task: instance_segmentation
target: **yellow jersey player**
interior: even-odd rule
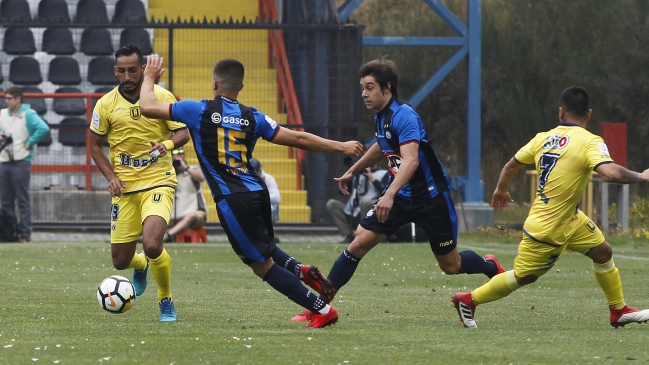
[[[594,169],[605,182],[624,184],[649,182],[649,168],[638,174],[614,163],[602,138],[585,130],[592,113],[587,92],[582,87],[570,87],[561,94],[559,112],[560,125],[552,130],[538,134],[522,148],[516,154],[503,168],[493,196],[492,205],[495,209],[502,209],[507,202],[513,202],[507,188],[515,174],[526,165],[535,164],[539,179],[537,194],[523,228],[523,238],[518,247],[518,254],[514,263],[514,269],[494,276],[489,282],[469,293],[457,293],[451,298],[465,327],[477,328],[474,318],[476,306],[503,298],[522,286],[533,283],[553,267],[566,250],[587,255],[593,262],[593,271],[609,305],[610,313],[610,324],[616,328],[634,322],[640,323],[649,321],[649,309],[639,310],[627,306],[624,300],[620,275],[613,261],[612,249],[599,228],[577,207]]]
[[[143,294],[147,283],[147,274],[149,266],[158,285],[158,297],[160,308],[160,321],[170,322],[177,320],[170,287],[171,259],[163,246],[163,239],[170,217],[175,187],[177,183],[171,156],[167,152],[186,143],[190,137],[185,124],[144,117],[140,112],[139,100],[144,68],[143,55],[135,45],[128,45],[115,52],[116,61],[114,71],[120,85],[106,94],[96,104],[90,124],[90,141],[92,158],[109,183],[108,190],[112,197],[111,218],[111,247],[113,266],[119,270],[134,268],[132,281],[138,297]],[[155,92],[156,99],[169,103],[177,102],[172,93],[156,85]],[[141,234],[144,253],[136,253],[137,240]],[[107,136],[109,147],[109,159],[104,152],[103,143]]]

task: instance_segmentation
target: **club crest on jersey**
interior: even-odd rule
[[[560,134],[555,134],[555,135],[548,137],[546,141],[541,148],[546,149],[561,149],[565,148],[568,144],[570,139],[568,135],[561,136]]]
[[[385,133],[385,137],[388,139],[391,139],[392,137],[391,133],[390,131],[386,131]]]
[[[393,175],[395,175],[398,173],[400,165],[402,161],[402,157],[400,155],[394,154],[388,154],[390,155],[386,155],[386,157],[388,161],[388,166]]]
[[[136,106],[130,108],[130,115],[133,120],[136,120],[140,118],[141,116],[140,110],[138,106]]]

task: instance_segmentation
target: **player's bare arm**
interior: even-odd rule
[[[97,166],[109,183],[108,190],[111,196],[122,196],[122,189],[126,187],[125,183],[120,180],[113,172],[113,167],[103,150],[103,143],[106,137],[97,135],[90,133],[90,142],[91,156]]]
[[[277,144],[299,148],[305,150],[316,152],[334,152],[342,153],[349,156],[358,157],[363,151],[363,147],[361,143],[357,141],[350,141],[342,142],[326,139],[307,132],[295,131],[285,128],[280,128],[275,137],[271,142]]]
[[[624,167],[614,163],[605,163],[596,167],[595,170],[604,181],[610,183],[628,184],[639,183],[645,183],[649,182],[649,168],[640,173],[629,170]]]
[[[149,118],[170,119],[169,108],[170,104],[165,102],[159,102],[156,98],[154,92],[154,83],[161,77],[165,70],[162,67],[163,63],[163,59],[157,55],[151,55],[147,57],[147,63],[143,73],[144,77],[140,93],[140,109],[142,114]]]
[[[512,157],[505,165],[501,171],[497,186],[493,194],[492,201],[492,208],[502,210],[506,203],[514,202],[508,191],[509,184],[519,170],[523,168],[525,165],[520,163],[513,158]]]
[[[354,176],[357,172],[362,171],[367,168],[373,166],[379,162],[383,157],[382,151],[378,143],[375,143],[366,153],[341,176],[333,179],[338,182],[339,189],[344,195],[348,195],[351,193],[348,190],[347,183],[352,180]]]
[[[418,157],[419,145],[418,143],[407,143],[400,146],[401,161],[394,179],[377,204],[375,208],[375,211],[377,218],[381,223],[388,219],[389,211],[391,210],[395,196],[411,178],[419,166],[419,161]]]

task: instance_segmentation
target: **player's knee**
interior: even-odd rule
[[[440,268],[445,274],[450,275],[455,275],[459,273],[461,268],[461,262],[440,262],[439,265]]]
[[[604,242],[597,246],[592,249],[587,255],[596,263],[603,264],[608,262],[612,259],[613,255],[613,251],[611,246],[608,242],[604,241]]]
[[[334,211],[335,209],[336,201],[333,199],[331,199],[327,201],[326,206],[326,210],[330,213]]]
[[[128,260],[124,258],[120,257],[113,257],[113,265],[115,269],[119,270],[123,270],[127,269],[130,264],[131,260]]]
[[[163,247],[162,242],[151,242],[145,243],[143,240],[143,250],[147,257],[154,259],[158,257],[159,257],[162,252]]]
[[[522,277],[516,276],[516,280],[518,283],[518,284],[522,286],[530,284],[535,282],[536,280],[537,282],[538,277],[533,275],[527,275],[529,276]]]

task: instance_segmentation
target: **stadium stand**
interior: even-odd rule
[[[96,56],[111,55],[114,51],[110,32],[105,28],[88,28],[83,31],[81,38],[80,47],[81,52],[87,55]]]
[[[75,21],[79,23],[98,24],[104,24],[109,23],[109,19],[107,13],[106,4],[101,0],[80,0],[77,4],[76,16]]]
[[[24,98],[24,103],[30,104],[31,108],[36,111],[40,116],[44,115],[47,111],[47,107],[44,98]],[[33,86],[22,86],[23,92],[26,93],[43,93],[43,90],[37,87]]]
[[[0,64],[0,84],[4,82],[4,78],[2,70],[2,66]],[[0,91],[2,90],[1,88]]]
[[[38,6],[37,21],[43,23],[69,23],[71,20],[68,9],[68,3],[64,0],[41,0]]]
[[[88,74],[87,78],[90,83],[94,85],[117,85],[118,82],[113,70],[114,70],[115,60],[110,57],[96,57],[91,60],[88,65]]]
[[[106,93],[112,90],[115,86],[102,86],[97,88],[93,91],[96,93]],[[97,98],[92,98],[92,108],[94,111],[94,108],[98,100]]]
[[[47,133],[37,144],[37,146],[42,147],[49,147],[53,142],[51,134],[51,130],[47,132]],[[49,126],[50,124],[46,122],[48,125]]]
[[[115,11],[114,15],[112,19],[112,23],[146,23],[147,21],[146,11],[143,3],[139,0],[118,0],[115,6]]]
[[[55,98],[53,101],[53,109],[56,114],[68,116],[84,115],[86,112],[86,104],[85,99],[81,98]],[[54,92],[57,93],[80,93],[82,92],[79,88],[75,87],[61,87]]]
[[[149,55],[153,53],[149,32],[142,28],[125,28],[122,32],[120,38],[120,47],[124,46],[128,44],[133,44],[137,46],[142,52],[144,56]]]
[[[74,44],[72,32],[69,28],[60,28],[47,28],[43,34],[41,49],[44,52],[54,55],[73,55],[76,51]]]
[[[32,18],[29,3],[25,0],[2,0],[0,3],[0,23],[32,23]]]
[[[33,33],[29,27],[24,27],[10,27],[6,29],[3,41],[3,50],[6,54],[13,55],[33,55],[36,51],[36,47]]]
[[[6,103],[4,99],[5,98],[0,98],[0,109],[6,108]],[[5,90],[1,88],[0,87],[0,92],[2,92]],[[0,82],[1,84],[3,80],[0,77]]]
[[[32,85],[39,85],[43,80],[41,74],[39,62],[31,57],[21,56],[13,59],[10,64],[9,79],[13,84]]]
[[[49,81],[56,85],[79,85],[82,81],[80,73],[80,69],[77,60],[71,57],[67,57],[61,56],[62,57],[57,57],[51,60],[49,65],[48,80]]]
[[[85,120],[85,119],[77,117],[70,117],[63,119],[60,123],[60,127],[58,135],[58,139],[61,144],[65,146],[76,147],[84,147],[86,144],[86,129],[88,129],[88,125]]]

